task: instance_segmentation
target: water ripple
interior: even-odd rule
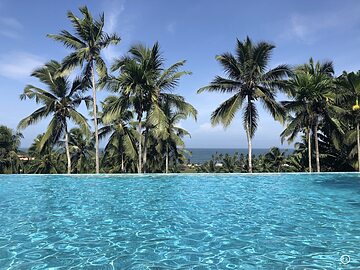
[[[126,269],[352,269],[360,267],[360,177],[356,174],[315,174],[311,176],[305,174],[271,175],[205,175],[95,176],[0,176],[0,269]],[[349,265],[342,265],[339,258],[345,254],[351,257]]]

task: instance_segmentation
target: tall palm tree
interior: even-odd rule
[[[337,145],[337,139],[342,130],[341,124],[336,116],[343,111],[336,103],[338,93],[336,92],[333,75],[334,71],[332,62],[315,62],[311,57],[308,63],[298,66],[295,71],[295,75],[289,80],[285,87],[288,95],[294,100],[282,103],[289,112],[295,113],[294,117],[290,116],[289,124],[282,134],[282,137],[288,137],[291,141],[302,128],[306,130],[308,141],[309,169],[311,173],[311,140],[310,129],[313,136],[315,148],[316,168],[317,172],[320,172],[320,164],[319,141],[318,135],[320,125],[327,125],[331,132],[332,141]]]
[[[337,84],[340,88],[345,90],[343,97],[345,100],[346,107],[351,104],[352,108],[351,112],[351,124],[354,123],[356,124],[356,138],[357,152],[358,162],[357,166],[360,173],[360,108],[359,104],[360,90],[360,70],[356,73],[353,72],[349,73],[345,72],[337,79]],[[348,135],[349,138],[353,137],[350,131]]]
[[[307,74],[297,72],[287,81],[285,89],[288,95],[292,100],[288,101],[283,101],[282,104],[288,114],[286,121],[287,125],[283,132],[280,134],[282,143],[285,139],[291,144],[297,137],[300,132],[302,132],[306,135],[308,156],[308,168],[309,172],[312,172],[312,144],[311,135],[312,125],[311,98],[309,97],[311,94],[311,84],[309,75]]]
[[[311,57],[309,63],[303,64],[297,68],[298,72],[305,74],[308,79],[310,84],[308,89],[309,93],[308,93],[310,101],[311,119],[312,123],[315,147],[315,153],[317,172],[320,172],[320,162],[319,145],[318,132],[320,121],[328,116],[327,106],[330,98],[333,98],[334,82],[333,78],[334,72],[333,63],[329,61],[315,63]]]
[[[18,156],[18,149],[20,145],[20,141],[23,136],[20,132],[14,132],[9,128],[3,125],[0,125],[0,173],[17,173],[21,172],[22,167],[22,163]]]
[[[183,110],[176,110],[172,109],[171,104],[167,102],[162,106],[162,110],[165,112],[166,118],[165,124],[165,129],[160,133],[155,131],[154,134],[159,140],[158,141],[157,147],[159,151],[165,153],[165,173],[169,173],[169,163],[170,153],[172,153],[175,158],[179,155],[179,147],[184,147],[185,145],[182,139],[185,136],[190,136],[190,133],[184,129],[178,126],[179,122],[188,118],[189,115],[195,117],[197,116],[193,113],[195,109],[189,104],[188,104],[187,108],[183,108]]]
[[[246,131],[248,146],[248,169],[251,174],[252,170],[252,139],[255,133],[258,123],[258,112],[255,103],[258,100],[271,114],[277,120],[283,121],[285,112],[281,105],[275,101],[276,90],[282,86],[281,80],[291,73],[290,68],[286,65],[280,65],[272,69],[268,68],[270,57],[275,46],[265,42],[254,43],[248,36],[244,42],[237,40],[236,54],[226,53],[219,55],[216,58],[222,66],[228,78],[218,76],[208,85],[198,90],[198,94],[204,91],[234,94],[219,106],[212,114],[211,121],[213,125],[221,124],[225,127],[229,126],[238,111],[243,108],[242,118],[244,127]]]
[[[104,159],[112,152],[113,156],[118,156],[120,158],[121,172],[125,172],[125,159],[135,160],[137,154],[136,149],[136,142],[134,128],[132,124],[133,114],[128,108],[128,101],[122,97],[108,96],[102,104],[103,109],[101,121],[104,125],[99,131],[100,139],[110,135],[108,142],[105,147],[105,152]],[[114,150],[118,153],[115,155]],[[117,160],[112,164],[116,164]]]
[[[71,159],[69,145],[69,138],[68,121],[71,120],[81,127],[85,132],[89,132],[89,127],[86,118],[76,110],[82,101],[89,101],[91,97],[84,97],[82,94],[86,86],[82,80],[78,78],[70,83],[68,76],[59,74],[61,66],[57,61],[52,60],[42,67],[35,70],[31,75],[37,79],[46,86],[46,90],[32,85],[27,85],[20,97],[22,99],[35,99],[36,103],[41,104],[41,107],[25,118],[21,120],[18,126],[21,130],[49,116],[52,117],[45,133],[42,137],[39,145],[40,149],[44,146],[47,141],[55,143],[59,141],[62,136],[64,136],[66,156],[67,156],[67,173],[71,174]]]
[[[165,128],[164,123],[166,123],[166,116],[161,108],[160,103],[166,100],[172,103],[174,107],[181,108],[189,106],[181,95],[170,93],[178,84],[180,79],[183,75],[190,74],[190,72],[178,70],[185,64],[185,61],[180,61],[167,68],[164,67],[164,60],[160,52],[159,45],[160,44],[156,43],[150,48],[140,44],[131,47],[128,55],[116,60],[112,67],[112,71],[120,71],[120,76],[109,79],[109,88],[116,92],[120,92],[129,99],[135,111],[138,124],[138,172],[143,172],[143,165],[146,164],[148,135],[150,129],[157,129],[159,133]],[[195,109],[191,113],[196,114]],[[145,123],[145,131],[142,130]]]
[[[93,114],[95,134],[96,166],[96,173],[99,173],[99,140],[98,135],[96,85],[96,76],[98,76],[100,82],[107,78],[107,70],[106,65],[101,56],[101,51],[105,48],[112,44],[117,44],[121,39],[115,34],[109,35],[103,31],[105,21],[104,14],[101,14],[98,20],[94,19],[86,6],[79,9],[83,17],[84,18],[79,18],[69,11],[67,15],[72,24],[75,33],[73,34],[63,29],[59,34],[50,34],[49,37],[61,42],[67,47],[75,50],[63,60],[62,67],[63,71],[72,69],[78,66],[83,67],[83,76],[91,81],[93,100]]]

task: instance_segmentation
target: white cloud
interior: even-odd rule
[[[13,79],[23,79],[29,77],[32,71],[36,68],[44,64],[45,60],[39,56],[31,54],[24,52],[12,52],[0,55],[0,76],[1,76]]]
[[[360,11],[360,5],[355,6],[345,6],[341,9],[323,11],[319,12],[315,12],[308,14],[293,14],[290,16],[287,30],[285,30],[282,36],[288,39],[298,39],[307,43],[312,43],[319,38],[324,34],[329,34],[336,29],[340,29],[344,27],[348,28],[356,26],[360,20],[360,18],[358,15]]]
[[[289,33],[288,33],[290,37],[294,37],[306,41],[311,42],[315,39],[317,34],[322,31],[337,26],[338,22],[336,18],[336,14],[329,15],[324,18],[320,18],[323,16],[305,16],[296,14],[291,16],[291,28]]]
[[[119,58],[120,54],[120,53],[119,49],[114,47],[115,46],[111,46],[103,50],[103,53],[105,60],[111,63],[115,60],[113,59]]]
[[[0,18],[0,34],[3,36],[13,38],[18,38],[20,37],[19,32],[23,27],[23,26],[17,19],[9,17],[4,17]]]
[[[176,23],[174,22],[169,23],[166,27],[166,29],[169,33],[173,34],[175,33],[175,29]]]
[[[215,132],[222,131],[223,129],[224,128],[220,125],[212,126],[213,125],[209,122],[204,122],[206,123],[202,123],[199,127],[198,130],[194,131],[197,132],[207,132],[205,133],[212,132],[212,133]]]
[[[114,1],[109,4],[107,2],[107,9],[108,9],[105,13],[105,22],[104,31],[108,33],[109,34],[115,33],[119,34],[119,30],[126,26],[121,22],[120,23],[120,19],[124,12],[125,8],[124,1],[119,0],[121,1]],[[114,59],[119,57],[121,52],[118,46],[114,46],[112,45],[105,49],[103,52],[105,60],[111,63]],[[121,37],[122,41],[124,38],[122,35]]]

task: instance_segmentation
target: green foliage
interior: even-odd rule
[[[150,49],[142,44],[135,45],[131,47],[128,54],[116,60],[112,67],[112,71],[119,72],[119,76],[113,76],[108,79],[108,86],[112,91],[122,93],[117,103],[115,100],[113,105],[105,117],[105,121],[109,119],[115,119],[121,111],[121,107],[127,106],[134,111],[137,124],[137,156],[138,162],[137,166],[138,172],[147,171],[160,171],[162,162],[155,162],[151,158],[157,153],[164,151],[167,159],[170,151],[177,157],[179,151],[175,151],[173,146],[175,138],[174,134],[169,131],[171,129],[173,113],[178,113],[178,119],[181,114],[182,120],[190,116],[196,119],[197,111],[191,104],[187,103],[183,97],[171,92],[178,84],[181,77],[191,73],[186,71],[179,71],[185,63],[185,61],[180,61],[172,65],[168,68],[164,68],[164,60],[160,52],[159,44],[155,43]],[[181,140],[177,137],[177,141],[181,144]],[[161,147],[168,150],[160,150]],[[165,139],[169,141],[164,144]]]
[[[45,119],[51,118],[46,131],[35,139],[24,160],[20,155],[19,147],[22,134],[0,125],[0,173],[88,173],[99,172],[100,163],[99,139],[106,140],[101,159],[103,173],[174,172],[193,170],[200,172],[289,172],[310,171],[314,158],[318,171],[345,171],[360,170],[360,108],[359,104],[360,90],[360,72],[343,73],[336,79],[332,62],[315,62],[311,57],[309,62],[292,69],[286,64],[270,69],[269,64],[275,46],[266,42],[255,43],[248,37],[243,41],[237,40],[235,53],[224,53],[216,57],[226,76],[216,76],[210,84],[198,90],[228,94],[229,98],[219,105],[211,115],[211,124],[228,127],[240,111],[248,142],[249,154],[216,155],[200,166],[192,167],[188,164],[184,140],[191,133],[180,127],[180,122],[190,117],[196,120],[197,111],[182,95],[173,92],[178,86],[181,78],[192,73],[182,70],[187,61],[179,61],[167,67],[158,42],[151,47],[140,44],[132,46],[127,54],[116,59],[109,70],[102,56],[102,51],[112,44],[117,44],[120,40],[118,35],[104,32],[105,17],[102,13],[98,19],[94,19],[87,7],[80,7],[81,18],[69,11],[67,16],[72,26],[72,33],[66,30],[48,36],[72,50],[60,63],[53,59],[30,74],[39,80],[42,86],[26,85],[20,99],[33,99],[40,107],[18,123],[19,130]],[[265,155],[255,156],[251,154],[252,140],[259,125],[258,104],[263,106],[273,118],[286,126],[280,135],[281,141],[294,142],[294,153],[287,153],[273,146]],[[92,135],[87,119],[77,111],[82,102],[92,109],[90,113],[93,118],[95,131]],[[96,102],[96,89],[105,87],[114,93],[103,100],[99,114]],[[287,94],[288,100],[278,103],[276,95],[279,90]],[[83,94],[92,87],[92,98]],[[69,131],[70,122],[76,126]],[[75,67],[82,69],[77,75]]]
[[[98,20],[94,19],[86,6],[79,8],[82,18],[77,17],[70,10],[67,15],[72,25],[75,34],[72,34],[66,30],[62,30],[59,34],[51,34],[47,36],[61,42],[68,48],[73,50],[69,55],[64,58],[61,69],[62,73],[66,73],[71,71],[76,67],[82,67],[82,77],[92,88],[92,109],[94,125],[96,173],[99,173],[100,168],[99,159],[100,159],[99,146],[97,107],[96,88],[96,75],[97,77],[99,86],[103,87],[108,77],[107,68],[105,62],[101,56],[101,51],[112,44],[115,45],[119,43],[120,37],[116,34],[108,34],[104,31],[105,17],[103,13]]]
[[[18,132],[14,132],[6,126],[0,125],[0,173],[20,173],[23,169],[23,165],[17,154],[18,152],[18,148],[20,145],[20,141],[23,136]]]
[[[31,75],[39,80],[47,89],[43,89],[32,85],[27,85],[20,97],[22,99],[34,99],[36,103],[41,105],[41,107],[25,118],[21,120],[18,126],[21,130],[48,117],[52,117],[46,131],[41,137],[41,141],[37,142],[40,153],[45,145],[52,145],[60,142],[60,140],[65,139],[65,146],[68,152],[68,122],[71,120],[80,127],[85,133],[89,134],[89,127],[86,118],[76,110],[82,101],[87,101],[91,98],[82,95],[87,86],[86,83],[78,78],[71,83],[69,77],[60,73],[61,67],[60,63],[53,60],[41,67],[35,70]],[[68,165],[68,173],[71,173],[71,160],[69,156]]]
[[[69,140],[71,159],[72,165],[73,163],[72,173],[91,173],[95,172],[94,162],[95,158],[95,151],[94,140],[90,136],[90,134],[84,133],[82,129],[78,128],[72,128],[69,133]]]
[[[214,125],[221,124],[225,127],[229,126],[238,112],[242,109],[242,115],[243,125],[247,135],[249,154],[251,157],[251,141],[258,126],[259,117],[256,102],[259,101],[268,112],[277,120],[283,122],[285,115],[285,110],[275,99],[277,90],[282,88],[284,78],[292,73],[290,69],[287,65],[280,65],[272,69],[268,67],[272,51],[276,46],[265,42],[254,43],[248,36],[244,42],[237,40],[236,54],[225,53],[216,57],[217,60],[221,65],[227,77],[216,76],[214,80],[208,85],[198,90],[198,93],[205,91],[231,94],[232,96],[221,104],[212,114],[210,122]],[[249,158],[249,171],[252,172],[252,162]]]
[[[43,144],[45,133],[44,134],[38,135],[28,150],[28,153],[31,158],[26,164],[25,169],[25,173],[38,174],[52,174],[65,173],[66,169],[66,160],[64,154],[58,149],[54,149],[54,145],[52,141],[46,139],[44,144]]]

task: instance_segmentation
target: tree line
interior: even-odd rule
[[[183,69],[186,62],[180,60],[167,68],[158,43],[150,47],[140,44],[133,45],[125,55],[119,57],[108,67],[102,57],[103,50],[120,42],[120,37],[115,33],[104,32],[105,17],[94,18],[86,6],[79,9],[81,17],[69,11],[67,16],[72,25],[71,31],[63,30],[58,34],[47,35],[72,50],[62,61],[51,60],[30,75],[38,80],[41,86],[27,85],[19,98],[23,100],[30,99],[39,104],[39,108],[20,121],[17,132],[0,125],[0,173],[70,173],[169,172],[190,171],[186,165],[188,157],[183,140],[185,136],[190,136],[189,132],[178,126],[179,122],[190,117],[196,120],[197,110],[182,96],[174,92],[181,78],[192,73]],[[210,116],[213,125],[229,126],[237,114],[241,114],[248,145],[248,155],[217,156],[193,170],[205,172],[261,172],[314,171],[346,171],[359,170],[360,156],[359,116],[360,72],[344,72],[336,77],[332,61],[317,62],[310,58],[309,62],[298,66],[280,65],[274,68],[268,66],[275,46],[267,42],[254,42],[248,37],[243,41],[237,40],[235,53],[227,52],[215,57],[224,70],[224,76],[217,76],[207,85],[197,91],[217,92],[231,94],[230,98],[219,105]],[[269,153],[255,157],[252,153],[252,140],[258,126],[259,117],[258,110],[260,104],[274,119],[285,125],[280,137],[282,142],[296,142],[294,152],[286,154],[277,148],[270,149]],[[45,131],[34,140],[26,155],[22,156],[19,150],[22,129],[49,117],[50,121]],[[93,123],[92,129],[88,120],[78,109],[81,104],[86,104]],[[112,93],[101,102],[97,102],[98,89],[106,89]],[[285,93],[289,100],[278,101],[276,97],[278,92]],[[100,153],[99,140],[107,140],[104,151]],[[71,122],[75,128],[69,128]]]

